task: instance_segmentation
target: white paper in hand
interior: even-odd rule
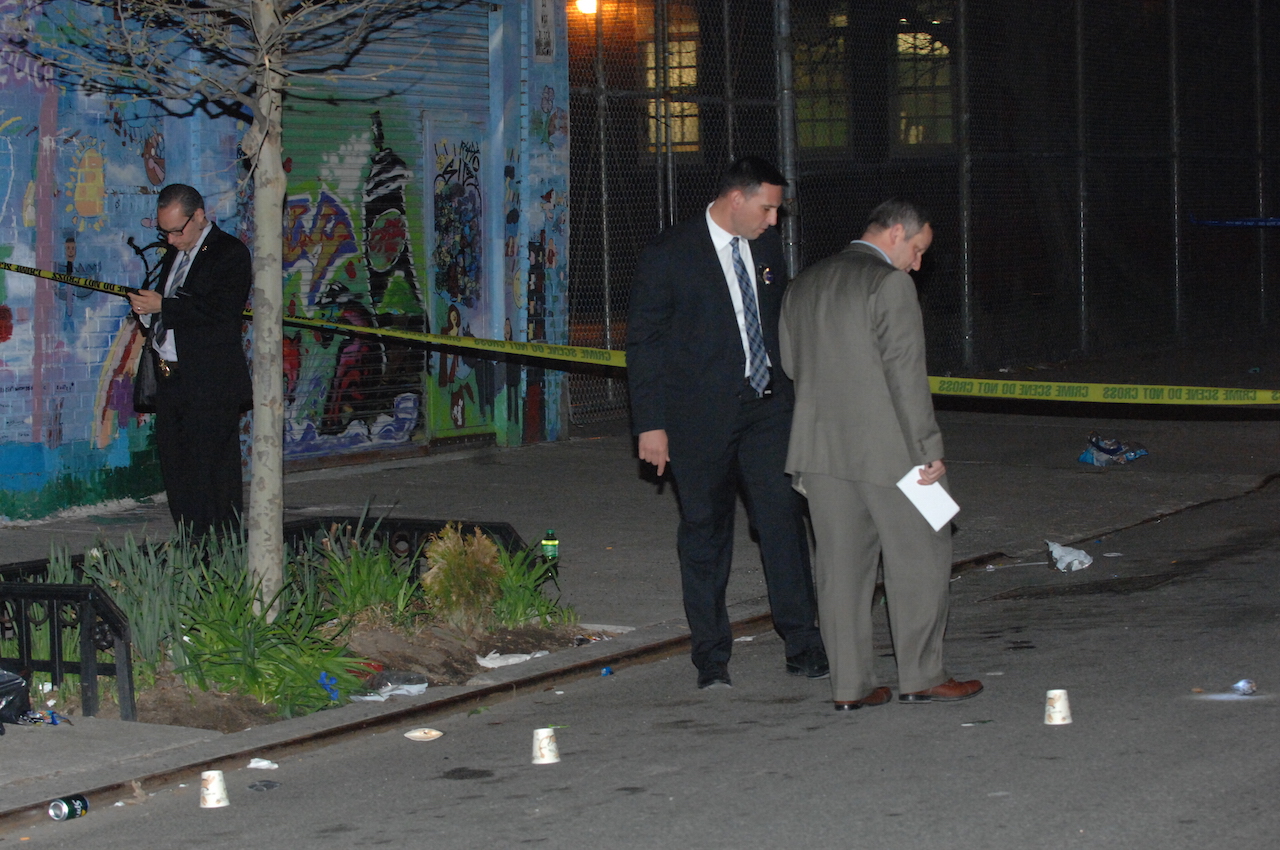
[[[923,466],[916,466],[897,482],[898,487],[921,513],[935,531],[939,530],[951,520],[961,509],[939,482],[926,485],[918,484]]]

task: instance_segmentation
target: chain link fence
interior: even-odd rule
[[[1276,212],[1280,157],[1278,8],[1261,0],[857,0],[600,0],[593,14],[570,9],[572,222],[570,335],[574,344],[622,348],[628,293],[639,250],[664,226],[694,214],[711,198],[718,170],[738,155],[755,154],[773,159],[798,178],[789,229],[801,267],[835,251],[860,232],[865,213],[888,196],[906,197],[924,206],[934,221],[935,241],[917,278],[928,336],[931,374],[962,373],[1259,335],[1276,326],[1280,233],[1264,226]],[[627,417],[623,376],[574,374],[570,382],[574,423]],[[786,103],[794,103],[794,117],[779,121]]]

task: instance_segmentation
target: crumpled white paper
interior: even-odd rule
[[[390,696],[403,695],[413,696],[422,694],[428,689],[428,682],[419,684],[389,684],[374,692],[363,694],[351,694],[350,699],[354,701],[367,701],[382,702],[387,700]]]
[[[1072,572],[1086,568],[1093,562],[1092,557],[1082,550],[1064,546],[1045,540],[1049,548],[1050,555],[1059,571],[1066,572]]]
[[[247,767],[251,769],[268,769],[272,770],[278,768],[278,764],[269,760],[255,757],[251,759]]]
[[[524,662],[534,658],[545,656],[550,653],[545,650],[539,650],[529,654],[499,654],[495,649],[486,656],[476,656],[477,663],[486,668],[496,668]]]

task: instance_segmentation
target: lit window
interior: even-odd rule
[[[641,42],[641,49],[645,72],[646,87],[657,95],[647,101],[647,118],[650,152],[656,152],[669,146],[676,152],[698,151],[700,140],[698,103],[682,99],[696,94],[698,78],[698,27],[696,19],[681,19],[680,11],[685,11],[692,18],[693,9],[673,4],[668,11],[670,18],[667,29],[666,54],[666,68],[660,67],[658,60],[658,49],[654,42]],[[664,72],[666,98],[662,97]]]
[[[953,101],[950,48],[927,32],[901,32],[897,34],[896,127],[895,139],[902,146],[948,145],[954,141]]]
[[[836,3],[824,16],[801,20],[796,35],[793,57],[797,142],[801,148],[824,148],[845,147],[849,144],[850,92],[846,71],[846,31],[849,21],[848,2]]]

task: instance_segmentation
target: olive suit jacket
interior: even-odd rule
[[[795,380],[796,400],[785,470],[801,482],[805,471],[847,480],[892,486],[914,466],[943,458],[943,440],[934,415],[926,368],[924,328],[914,282],[908,273],[894,268],[870,245],[855,243],[808,269],[791,284],[785,295],[779,334],[783,369]]]

